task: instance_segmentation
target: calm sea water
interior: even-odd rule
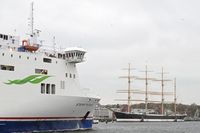
[[[93,125],[93,130],[79,131],[72,132],[75,133],[200,133],[200,122],[160,122],[145,122],[141,123],[137,122],[130,123],[119,123],[113,122],[115,123],[101,123]],[[71,132],[64,132],[67,133],[73,133]]]

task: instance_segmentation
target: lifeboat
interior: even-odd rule
[[[29,52],[34,52],[38,50],[39,49],[39,45],[37,44],[30,45],[28,41],[29,40],[24,40],[22,41],[22,45],[25,49],[26,50],[31,51]]]

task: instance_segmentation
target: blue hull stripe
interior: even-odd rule
[[[92,120],[59,120],[53,121],[54,120],[50,121],[0,121],[0,132],[3,133],[21,132],[25,132],[40,131],[40,132],[45,131],[61,131],[85,129],[91,129],[92,127]]]

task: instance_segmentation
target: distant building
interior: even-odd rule
[[[109,109],[102,105],[98,105],[95,109],[94,115],[94,119],[105,120],[110,120],[114,119],[114,116],[113,111],[120,111],[120,109],[118,108],[111,108]]]

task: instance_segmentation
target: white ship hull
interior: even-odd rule
[[[38,131],[42,132],[43,131],[58,131],[71,130],[88,129],[92,129],[92,116],[94,108],[98,101],[98,99],[85,97],[65,96],[56,96],[50,97],[30,97],[25,100],[14,99],[8,100],[11,98],[0,98],[0,106],[1,104],[0,113],[0,131],[3,131],[5,133],[15,132]]]

